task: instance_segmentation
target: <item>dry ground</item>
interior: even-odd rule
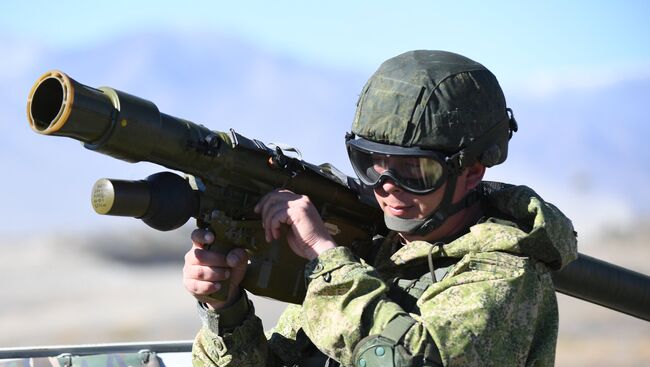
[[[129,231],[128,235],[98,235],[82,237],[76,235],[32,236],[27,239],[3,238],[0,245],[0,347],[154,340],[191,340],[199,325],[193,300],[181,287],[181,258],[187,247],[189,229],[184,228],[172,233]],[[568,297],[560,295],[560,333],[557,357],[557,366],[650,366],[650,322],[643,321]],[[650,275],[649,225],[647,220],[634,231],[610,231],[582,245],[582,252]],[[282,308],[281,303],[257,298],[256,308],[267,327],[272,327]]]

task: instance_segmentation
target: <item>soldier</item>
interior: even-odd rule
[[[559,269],[577,257],[576,238],[571,222],[559,210],[526,187],[482,181],[486,169],[506,160],[508,141],[518,127],[494,75],[484,66],[460,55],[439,51],[411,51],[390,59],[383,63],[362,89],[351,132],[345,140],[352,165],[360,181],[373,190],[391,234],[376,241],[371,255],[363,258],[333,241],[309,198],[284,190],[276,190],[263,197],[255,208],[262,217],[267,240],[280,238],[282,225],[290,227],[286,235],[293,252],[309,260],[306,270],[307,294],[302,305],[289,305],[274,328],[265,335],[252,303],[238,286],[244,276],[247,258],[243,250],[232,250],[226,258],[201,248],[214,239],[211,233],[199,230],[192,233],[193,247],[185,256],[184,285],[199,301],[203,325],[193,347],[194,366],[486,366],[553,366],[559,319],[554,288],[549,271]],[[218,290],[223,279],[232,281],[228,300],[220,303],[205,297]]]

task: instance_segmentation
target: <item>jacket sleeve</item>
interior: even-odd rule
[[[306,297],[303,303],[304,330],[307,335],[319,349],[345,366],[356,365],[354,358],[354,350],[358,343],[367,336],[380,334],[390,321],[399,316],[409,316],[404,310],[386,296],[388,287],[371,266],[358,261],[347,247],[338,247],[326,251],[307,265],[306,276],[309,283]],[[427,343],[433,343],[420,322],[416,322],[409,331],[411,341],[410,350],[416,354],[423,354]]]
[[[264,333],[262,322],[255,314],[253,304],[247,298],[244,292],[242,297],[233,305],[225,309],[217,311],[207,309],[199,304],[199,314],[202,320],[202,327],[196,337],[193,345],[192,354],[193,366],[197,367],[220,366],[230,366],[255,367],[266,366],[270,367],[283,366],[296,357],[291,352],[295,343],[297,317],[296,306],[289,306],[284,312],[275,328],[268,333],[268,340]]]
[[[535,272],[525,272],[529,262],[516,256],[499,253],[489,253],[487,257],[474,259],[461,264],[455,275],[429,287],[418,301],[421,315],[407,313],[387,297],[388,287],[371,266],[358,262],[347,248],[340,247],[326,251],[309,265],[307,273],[309,284],[303,307],[305,332],[322,351],[336,359],[343,365],[355,366],[355,347],[368,336],[381,334],[392,319],[408,317],[413,321],[399,344],[411,355],[426,355],[428,347],[437,346],[445,366],[524,365],[538,324],[539,281]],[[503,268],[494,262],[508,261],[508,267]],[[481,268],[482,263],[490,269]]]
[[[208,309],[205,305],[199,304],[198,310],[202,321],[202,327],[196,337],[192,350],[193,366],[197,367],[220,366],[265,366],[267,361],[268,348],[261,321],[255,314],[253,305],[248,300],[244,291],[242,297],[230,307],[217,311]]]

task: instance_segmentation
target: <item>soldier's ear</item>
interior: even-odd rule
[[[482,180],[486,171],[486,167],[479,162],[476,162],[471,166],[462,171],[465,176],[465,188],[467,192],[477,187]]]

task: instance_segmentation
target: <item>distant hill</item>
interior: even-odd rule
[[[517,155],[512,155],[512,162],[519,165],[529,165],[533,170],[537,167],[557,173],[560,179],[583,190],[599,190],[621,196],[638,211],[649,213],[650,205],[650,193],[644,189],[645,183],[650,182],[650,150],[647,144],[647,137],[650,132],[649,118],[645,107],[650,99],[650,78],[646,77],[638,80],[626,80],[610,85],[589,89],[564,89],[546,97],[515,96],[510,98],[515,106],[522,130],[513,142]]]
[[[130,219],[106,218],[95,215],[89,204],[90,189],[97,178],[106,177],[138,179],[164,169],[148,164],[128,164],[87,151],[71,140],[39,136],[29,130],[25,117],[25,102],[30,87],[40,74],[52,68],[61,69],[80,82],[92,86],[107,85],[155,102],[162,112],[191,120],[217,130],[233,128],[244,135],[265,141],[291,144],[300,149],[305,159],[313,163],[332,162],[350,175],[343,142],[344,133],[348,131],[358,94],[365,80],[374,70],[340,70],[306,63],[231,37],[215,34],[148,34],[133,35],[78,49],[55,50],[39,45],[0,39],[0,48],[5,56],[0,63],[0,119],[3,128],[0,137],[0,166],[4,172],[0,197],[3,204],[0,232],[79,230],[97,227],[117,227],[136,222]],[[523,94],[509,95],[508,100],[520,124],[520,130],[513,139],[508,164],[490,171],[489,177],[530,185],[564,209],[584,228],[597,226],[604,222],[623,222],[631,216],[650,213],[650,195],[644,187],[650,178],[649,151],[645,143],[649,125],[644,103],[650,95],[650,79],[645,78],[589,89],[564,88],[543,97]]]

